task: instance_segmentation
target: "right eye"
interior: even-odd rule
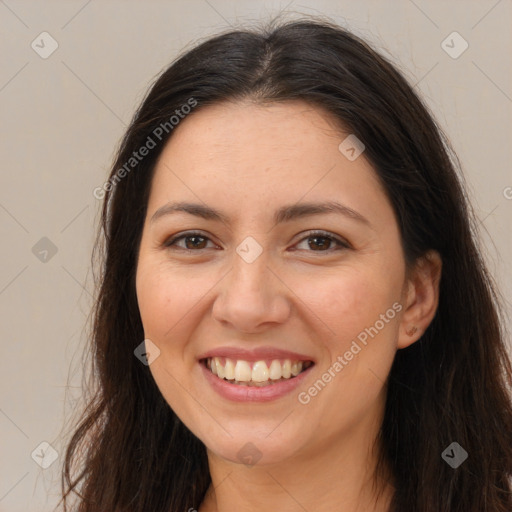
[[[198,232],[187,232],[176,236],[172,237],[164,243],[164,246],[168,248],[176,248],[187,251],[192,251],[205,249],[205,241],[212,241],[202,233]],[[177,245],[177,241],[185,240],[185,247]],[[190,243],[188,242],[190,239]]]

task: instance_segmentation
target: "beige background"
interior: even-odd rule
[[[303,14],[323,14],[354,30],[393,58],[425,98],[459,154],[478,217],[490,267],[510,305],[512,294],[511,264],[512,244],[512,201],[511,146],[512,78],[510,74],[512,1],[344,1],[340,0],[273,2],[202,0],[157,2],[71,1],[24,2],[0,0],[1,46],[0,85],[0,136],[1,158],[0,219],[2,242],[0,290],[2,357],[0,361],[0,512],[52,511],[57,501],[64,440],[62,433],[64,417],[75,405],[80,392],[83,330],[91,302],[90,257],[99,203],[93,196],[93,189],[103,184],[118,141],[151,80],[167,66],[179,51],[219,30],[241,23],[251,23],[286,9],[290,18]],[[469,48],[455,60],[441,48],[442,41],[455,30],[469,43]],[[42,31],[47,31],[60,45],[53,54],[44,60],[30,46]],[[48,469],[43,469],[30,457],[41,453],[40,443],[47,441],[60,455]],[[58,251],[45,255],[47,241],[38,242],[46,236]]]

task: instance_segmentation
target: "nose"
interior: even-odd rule
[[[282,324],[289,318],[291,309],[286,287],[275,270],[270,268],[268,259],[264,251],[255,261],[249,263],[237,254],[234,255],[234,261],[232,269],[221,283],[221,287],[213,305],[212,313],[215,320],[237,331],[246,333],[259,332],[267,328],[272,324]]]

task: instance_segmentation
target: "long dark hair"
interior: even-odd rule
[[[487,270],[477,242],[477,222],[466,195],[458,160],[432,115],[396,67],[355,35],[331,22],[314,18],[282,23],[275,19],[260,29],[234,30],[212,37],[182,55],[156,79],[133,118],[117,153],[108,184],[100,193],[105,195],[96,251],[100,263],[97,300],[93,311],[91,341],[93,392],[68,445],[62,477],[64,511],[71,492],[80,496],[77,512],[185,512],[190,508],[198,508],[211,481],[205,448],[172,411],[154,382],[148,367],[134,357],[134,349],[145,339],[134,289],[137,257],[155,162],[173,131],[168,120],[184,105],[195,105],[189,115],[210,104],[246,98],[261,102],[282,102],[297,99],[327,110],[366,145],[365,155],[372,163],[392,203],[401,233],[405,259],[409,267],[432,248],[440,253],[443,263],[438,311],[421,339],[396,353],[387,384],[387,397],[384,419],[379,434],[383,448],[378,468],[390,464],[395,488],[391,512],[510,512],[512,508],[512,367],[506,347],[502,297]],[[442,459],[442,452],[455,441],[468,453],[468,459],[455,470]],[[126,166],[134,152],[147,143],[149,136],[158,144],[132,168]],[[154,129],[166,123],[167,129],[157,138]],[[73,463],[81,463],[75,478],[71,478]]]

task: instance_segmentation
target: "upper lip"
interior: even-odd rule
[[[268,347],[262,347],[251,349],[250,350],[236,347],[220,347],[209,350],[198,357],[199,360],[214,357],[225,357],[236,360],[243,360],[253,362],[262,360],[285,359],[289,359],[293,361],[310,361],[314,362],[314,359],[310,356],[287,350],[280,349],[275,347],[270,346]]]

